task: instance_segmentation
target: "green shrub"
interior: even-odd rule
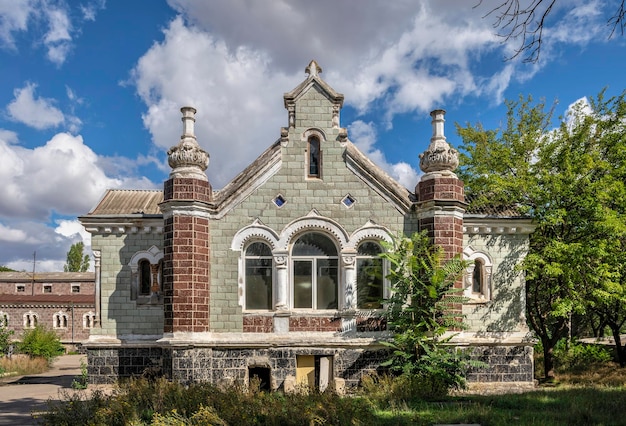
[[[7,353],[8,353],[9,347],[11,343],[11,337],[14,333],[13,330],[9,330],[0,318],[0,357]]]
[[[32,357],[42,357],[49,361],[65,352],[63,345],[62,345],[58,336],[53,330],[46,329],[45,327],[39,325],[34,328],[24,332],[22,339],[18,346],[19,351]]]
[[[566,339],[561,339],[554,348],[555,366],[558,372],[573,371],[577,371],[594,364],[602,364],[611,361],[613,357],[611,349],[605,346],[594,344],[584,344],[572,339],[568,345]]]

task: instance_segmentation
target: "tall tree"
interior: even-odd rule
[[[580,103],[562,120],[557,128],[551,128],[552,113],[543,103],[533,104],[530,98],[508,103],[507,124],[502,130],[485,130],[479,125],[458,126],[457,130],[463,139],[460,173],[475,204],[500,203],[504,205],[514,205],[521,211],[533,217],[537,228],[530,241],[530,251],[523,266],[526,273],[528,322],[542,342],[546,378],[554,374],[552,351],[558,340],[567,336],[570,316],[574,313],[594,312],[608,324],[608,318],[617,314],[619,318],[612,321],[617,331],[624,322],[618,320],[625,314],[615,309],[617,301],[626,296],[626,278],[623,273],[623,245],[626,226],[626,193],[624,189],[626,144],[624,128],[626,109],[624,94],[608,100],[601,94],[588,104]]]
[[[84,242],[78,242],[73,244],[67,254],[66,264],[64,266],[64,272],[86,272],[89,268],[90,260],[90,256],[86,254],[83,254],[84,248]]]

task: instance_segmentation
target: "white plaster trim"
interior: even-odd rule
[[[236,251],[242,251],[247,242],[253,239],[259,239],[268,243],[273,251],[279,245],[279,237],[273,230],[265,225],[257,218],[252,224],[243,228],[235,234],[231,243],[231,250]]]
[[[434,217],[453,217],[462,220],[464,219],[464,213],[466,211],[462,208],[454,206],[444,206],[430,205],[426,204],[420,208],[417,212],[417,218],[420,219]]]
[[[374,240],[385,241],[390,244],[394,241],[391,232],[383,226],[377,225],[370,221],[368,221],[365,225],[354,232],[350,237],[346,249],[356,250],[360,243],[365,240]]]
[[[471,299],[470,303],[478,301],[481,302],[485,302],[491,300],[491,295],[493,294],[492,283],[492,278],[493,262],[490,256],[484,252],[476,251],[470,246],[464,248],[463,255],[465,259],[471,261],[471,263],[466,270],[463,278],[464,286],[464,296]],[[473,293],[473,274],[475,266],[475,262],[477,259],[482,261],[484,268],[484,281],[480,287],[483,287],[480,293]]]
[[[290,223],[282,230],[278,244],[278,249],[287,250],[290,242],[303,231],[313,231],[320,230],[332,235],[339,244],[341,252],[348,244],[348,236],[343,227],[333,220],[319,215],[314,209],[307,216],[299,218]]]

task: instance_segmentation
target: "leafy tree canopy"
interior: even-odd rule
[[[524,263],[527,282],[527,317],[530,325],[542,341],[546,363],[546,375],[552,374],[552,351],[557,341],[567,335],[569,318],[572,313],[595,314],[612,323],[617,332],[626,320],[626,191],[626,111],[625,94],[607,99],[602,92],[596,98],[576,104],[566,116],[560,119],[558,127],[552,127],[552,112],[543,102],[533,103],[532,98],[521,98],[516,102],[509,102],[506,124],[502,129],[486,130],[479,125],[456,126],[463,140],[460,175],[475,206],[497,203],[513,207],[533,218],[537,227],[531,238],[530,251]]]
[[[67,258],[66,263],[64,266],[64,272],[85,272],[89,269],[90,257],[89,255],[83,254],[84,248],[84,242],[78,242],[73,244],[67,254]]]

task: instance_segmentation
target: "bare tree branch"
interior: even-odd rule
[[[519,39],[519,46],[507,60],[511,60],[521,55],[525,56],[522,62],[533,63],[537,62],[540,56],[543,40],[543,31],[548,17],[558,0],[531,0],[527,6],[522,5],[528,1],[518,0],[504,0],[502,3],[488,11],[482,18],[492,17],[494,20],[493,27],[498,31],[497,35],[502,38],[502,42],[506,43]],[[618,30],[622,36],[626,27],[626,0],[621,0],[619,7],[607,21],[607,25],[612,26],[609,38]],[[474,9],[482,6],[483,0],[479,0]]]

